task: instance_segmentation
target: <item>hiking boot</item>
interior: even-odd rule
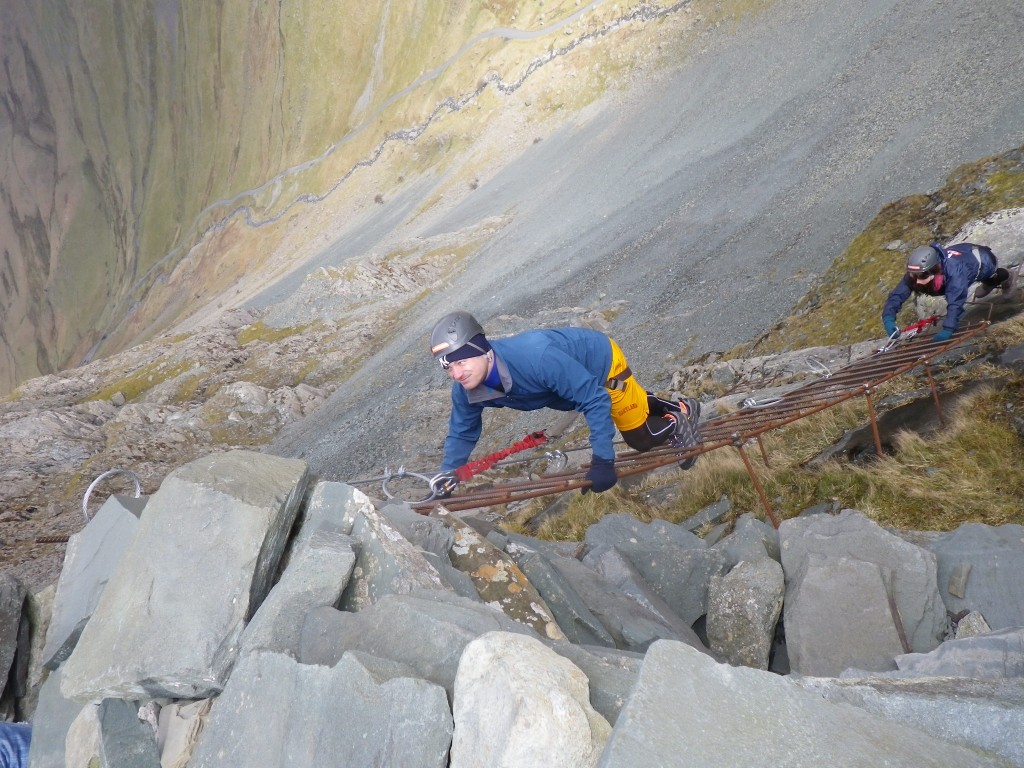
[[[1009,276],[998,286],[1002,293],[1003,298],[1009,300],[1014,300],[1017,288],[1018,272],[1015,268],[1014,269],[1009,270]]]
[[[986,284],[982,282],[978,284],[975,290],[974,297],[975,301],[981,299],[989,295],[996,286]]]
[[[700,404],[696,399],[684,396],[681,400],[679,411],[666,414],[666,418],[673,420],[674,424],[673,432],[666,443],[670,446],[681,450],[700,445],[702,441],[698,429],[698,423],[701,409]],[[691,468],[695,463],[698,457],[693,456],[682,459],[678,465],[685,470]],[[686,413],[682,413],[685,407]]]

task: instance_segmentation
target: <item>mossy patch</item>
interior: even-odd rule
[[[254,341],[269,342],[276,342],[289,337],[301,334],[311,327],[311,324],[278,328],[268,326],[262,319],[239,330],[236,336],[239,346],[244,346]]]
[[[106,386],[90,397],[85,398],[80,402],[87,402],[101,400],[109,400],[120,392],[127,402],[132,402],[144,393],[157,385],[175,378],[188,371],[193,369],[197,364],[190,360],[180,360],[176,361],[156,360],[117,380]]]

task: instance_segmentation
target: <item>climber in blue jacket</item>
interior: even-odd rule
[[[896,317],[904,302],[914,293],[945,297],[947,304],[946,314],[942,329],[933,338],[942,343],[952,337],[960,321],[970,286],[976,282],[980,283],[975,292],[976,299],[987,295],[995,288],[1000,288],[1005,296],[1015,290],[1015,274],[999,266],[996,256],[989,247],[964,242],[944,247],[937,243],[916,248],[909,254],[904,278],[890,293],[881,313],[887,335],[899,337]]]
[[[479,323],[468,313],[456,310],[438,321],[431,335],[431,352],[453,380],[451,394],[452,410],[439,474],[432,479],[435,498],[449,497],[459,482],[454,470],[467,462],[482,433],[482,410],[487,407],[506,407],[526,411],[544,408],[582,412],[590,430],[592,461],[586,477],[591,481],[590,490],[602,493],[617,484],[613,443],[616,427],[631,448],[643,452],[665,443],[681,449],[698,445],[699,402],[686,396],[678,403],[663,400],[645,391],[635,379],[619,346],[605,334],[590,329],[566,328],[535,330],[490,342]],[[679,463],[686,470],[697,457],[688,457]]]

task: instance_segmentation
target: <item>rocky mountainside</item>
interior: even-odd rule
[[[83,495],[93,479],[111,468],[131,470],[150,493],[171,469],[216,448],[250,447],[303,457],[320,477],[342,481],[377,476],[390,466],[430,472],[437,462],[447,411],[446,381],[424,352],[426,331],[437,314],[459,305],[477,312],[495,336],[539,325],[586,324],[606,330],[622,343],[646,386],[668,392],[682,367],[703,352],[718,354],[765,332],[812,285],[798,320],[812,320],[811,332],[784,323],[781,335],[810,345],[820,341],[858,342],[878,334],[876,309],[898,273],[901,255],[917,241],[954,238],[964,225],[1023,202],[1021,154],[1016,149],[951,170],[948,161],[1021,136],[1015,90],[1002,87],[1017,60],[1000,61],[1012,45],[966,65],[950,46],[938,47],[951,70],[914,68],[915,75],[881,95],[870,83],[911,61],[938,28],[916,18],[913,4],[877,3],[854,19],[799,2],[774,3],[738,18],[739,6],[694,3],[665,7],[659,21],[644,12],[594,17],[612,26],[600,36],[582,22],[557,27],[567,45],[541,61],[501,100],[491,91],[390,148],[340,193],[293,208],[289,226],[303,245],[288,251],[271,271],[231,253],[263,253],[234,239],[215,269],[247,273],[227,294],[183,261],[177,271],[189,290],[219,295],[161,336],[58,374],[30,379],[1,404],[0,428],[10,456],[0,469],[3,560],[37,588],[56,578],[65,537],[81,528]],[[878,114],[883,100],[936,99],[943,70],[963,75],[949,84],[963,104],[992,103],[986,122],[938,121],[919,142],[899,140],[915,123],[914,112],[886,108],[886,125],[849,116]],[[1018,9],[981,3],[967,13],[954,3],[930,10],[948,15],[961,29],[1006,34]],[[481,448],[495,450],[550,421],[540,414],[494,419]],[[1022,256],[1018,226],[969,230],[1012,260]],[[909,186],[914,195],[887,206],[868,230],[842,250],[895,191]],[[898,22],[922,33],[905,48],[886,44]],[[763,71],[750,72],[749,56],[771,49]],[[594,64],[613,38],[618,64]],[[627,84],[615,97],[592,101],[612,87],[618,72]],[[912,184],[945,178],[948,183],[928,195]],[[842,121],[825,107],[841,95],[846,103]],[[843,279],[814,275],[832,259]],[[761,198],[746,190],[759,167]],[[826,322],[816,322],[818,307],[836,307]],[[867,56],[850,44],[855,38],[877,53]],[[810,22],[820,25],[821,36],[804,34]],[[802,105],[799,126],[786,116]],[[384,190],[374,203],[365,190]]]
[[[245,276],[291,263],[337,237],[340,219],[373,213],[374,197],[391,196],[396,176],[446,172],[452,164],[442,154],[474,121],[451,133],[422,134],[443,115],[493,99],[493,90],[513,91],[530,66],[619,26],[676,12],[682,5],[637,12],[638,5],[607,7],[602,3],[450,3],[431,0],[415,4],[365,3],[354,13],[314,0],[270,8],[258,1],[236,0],[212,8],[204,2],[174,0],[101,9],[88,2],[41,3],[36,0],[14,0],[4,5],[0,33],[0,131],[5,149],[0,159],[0,234],[4,243],[0,302],[0,392],[38,373],[50,373],[135,343],[225,294],[234,299]],[[390,163],[393,147],[423,137],[414,154]]]
[[[240,449],[258,451],[243,467],[284,466],[327,489],[399,466],[434,469],[447,417],[447,382],[425,351],[434,318],[456,306],[472,310],[495,336],[541,325],[583,324],[607,330],[622,344],[645,386],[661,391],[684,388],[713,406],[721,394],[783,381],[787,349],[827,342],[838,358],[880,336],[877,312],[910,247],[933,239],[980,238],[1010,261],[1024,257],[1019,211],[1024,202],[1024,97],[1019,40],[1024,8],[991,1],[880,0],[861,4],[799,0],[607,4],[388,4],[347,14],[323,4],[167,3],[104,11],[76,2],[45,5],[16,0],[0,11],[3,153],[0,157],[0,389],[20,383],[0,404],[0,538],[8,636],[38,630],[71,545],[111,491],[132,489],[124,474],[105,481],[82,510],[87,487],[107,469],[128,470],[168,510],[183,483],[202,496],[231,473],[196,469]],[[995,393],[977,409],[999,435],[994,451],[968,430],[950,430],[957,453],[937,467],[916,453],[877,463],[940,488],[944,531],[886,532],[856,512],[786,520],[791,538],[859,541],[787,563],[746,507],[733,509],[716,534],[763,531],[756,588],[766,628],[779,571],[803,588],[786,626],[813,628],[788,638],[807,674],[837,675],[868,649],[866,672],[891,671],[897,655],[930,654],[965,617],[954,589],[1020,601],[1016,581],[1001,582],[986,554],[1014,539],[1017,526],[985,526],[980,555],[941,549],[961,520],[957,493],[974,493],[950,467],[970,467],[1005,509],[1019,501],[1020,423],[1019,320],[998,327],[997,347],[982,347],[941,370],[942,384],[989,376]],[[715,698],[713,728],[723,744],[761,756],[765,742],[736,742],[731,720],[784,706],[797,722],[830,723],[822,749],[853,730],[854,750],[868,750],[880,728],[912,751],[905,764],[1012,764],[1021,754],[1004,729],[985,742],[993,718],[1019,717],[1019,686],[982,683],[965,710],[960,691],[936,691],[961,739],[893,722],[921,710],[918,682],[828,680],[813,697],[790,680],[719,664],[687,641],[701,617],[686,612],[676,622],[590,623],[625,654],[618,667],[570,650],[598,702],[572,698],[587,725],[577,746],[613,765],[634,765],[651,742],[642,736],[658,714]],[[215,630],[198,621],[200,665],[178,644],[125,671],[100,654],[75,663],[77,693],[108,697],[77,726],[83,750],[136,716],[123,702],[152,699],[192,738],[202,729],[195,675],[224,687],[225,703],[246,701],[258,679],[294,680],[298,698],[354,684],[373,698],[412,678],[456,734],[462,716],[451,703],[500,694],[471,685],[457,693],[454,667],[440,683],[381,652],[350,658],[321,680],[285,659],[250,653],[229,692],[227,672],[255,644],[281,641],[267,633],[236,644],[260,602],[286,615],[291,605],[269,595],[270,585],[305,580],[315,553],[287,580],[274,569],[290,527],[282,512],[239,571],[223,574],[231,587],[213,597]],[[622,565],[564,545],[492,531],[506,576],[512,561],[541,585],[551,561],[578,575]],[[636,509],[655,519],[667,511],[653,500],[723,493],[704,458],[694,479],[600,495],[594,514]],[[543,645],[496,634],[473,647],[485,664],[524,652],[577,693],[582,680]],[[814,600],[822,583],[855,605],[876,606],[842,662],[828,656],[838,601]],[[814,478],[809,495],[835,513],[837,474],[863,486],[867,515],[890,511],[854,466],[842,463]],[[550,414],[505,414],[487,422],[486,451],[550,423]],[[190,553],[206,528],[174,527],[174,513],[145,520],[158,528],[145,546]],[[167,569],[154,605],[172,611],[205,565]],[[867,555],[861,544],[881,541],[917,564],[911,596],[894,586],[895,563]],[[524,630],[453,599],[414,607],[433,620],[464,609],[484,625],[522,635]],[[952,621],[921,647],[905,636],[910,612]],[[226,488],[248,510],[274,473],[269,470]],[[641,582],[622,579],[615,605],[655,604]],[[226,714],[203,748],[211,761],[235,726]],[[152,552],[141,546],[119,595],[129,597]],[[340,637],[337,594],[322,603],[325,635]],[[998,636],[979,653],[1017,652],[1018,636]],[[821,697],[874,708],[871,716],[821,706]],[[931,673],[961,659],[901,659]],[[175,660],[159,697],[138,691],[166,672],[165,659]],[[400,549],[391,575],[404,584],[410,561]],[[357,578],[348,605],[374,592]],[[780,754],[807,734],[788,730]],[[17,678],[12,697],[35,694]],[[41,744],[66,745],[60,729]],[[998,631],[1020,624],[1011,609]],[[682,684],[703,681],[681,702]],[[110,650],[107,635],[86,645]],[[27,656],[8,659],[20,675]],[[319,646],[333,665],[339,649]],[[511,727],[499,743],[518,745]],[[381,522],[369,509],[359,525]],[[469,738],[453,754],[478,749]],[[565,439],[586,446],[579,429]]]
[[[1021,526],[965,525],[947,534],[885,530],[855,510],[810,509],[775,528],[745,514],[698,537],[694,531],[731,515],[721,502],[680,524],[610,514],[588,528],[580,541],[556,543],[505,533],[439,508],[426,517],[399,503],[377,503],[346,484],[312,481],[302,461],[234,450],[177,467],[150,498],[110,498],[71,544],[58,587],[28,600],[15,580],[0,579],[0,661],[10,681],[1,697],[19,718],[32,715],[31,768],[127,764],[134,766],[506,766],[802,766],[1018,766],[1024,763],[1024,699],[1020,683],[1024,654]]]
[[[1022,10],[1002,3],[875,2],[851,14],[843,3],[684,0],[668,3],[364,4],[356,15],[313,1],[274,10],[242,0],[210,9],[202,2],[173,2],[105,12],[81,1],[52,4],[15,0],[3,8],[0,211],[5,257],[0,265],[0,389],[127,347],[179,323],[188,331],[220,310],[280,300],[317,266],[342,268],[353,259],[399,257],[420,239],[446,235],[462,241],[489,220],[503,222],[490,235],[453,251],[459,265],[448,293],[413,301],[404,321],[419,326],[457,299],[477,311],[535,316],[549,306],[595,306],[603,295],[657,311],[653,317],[623,317],[621,335],[646,368],[682,348],[721,349],[777,320],[882,204],[931,186],[959,163],[1024,143],[1015,38]],[[751,291],[742,312],[726,313],[707,293]],[[981,57],[970,40],[987,41]]]

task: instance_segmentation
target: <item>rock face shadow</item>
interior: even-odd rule
[[[879,435],[883,451],[887,453],[895,450],[895,436],[903,430],[926,436],[936,433],[943,425],[930,390],[923,390],[923,394],[911,401],[884,412],[877,419]],[[805,466],[816,467],[831,459],[841,460],[856,464],[866,464],[876,459],[876,450],[872,429],[869,423],[856,429],[847,431],[840,440],[808,461]],[[991,378],[974,381],[955,391],[938,393],[939,405],[943,414],[947,414],[960,400],[986,385],[997,385],[1001,383],[1000,379]]]

